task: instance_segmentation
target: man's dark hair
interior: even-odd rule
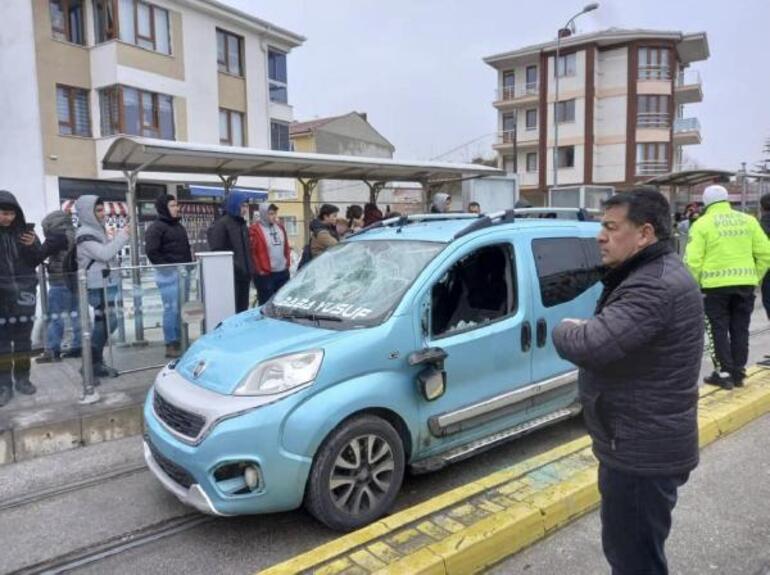
[[[276,204],[272,203],[268,206],[268,211],[275,211],[275,212],[279,211],[279,207]]]
[[[94,203],[94,207],[101,205],[104,205],[104,201],[101,197],[97,197],[97,198]]]
[[[760,199],[760,204],[763,212],[770,212],[770,193],[765,193],[767,194],[762,195]]]
[[[669,202],[660,192],[648,189],[638,189],[625,192],[618,193],[602,203],[604,209],[627,206],[628,210],[627,218],[636,225],[641,226],[648,223],[653,226],[657,240],[668,240],[671,236],[671,219]]]
[[[473,201],[468,204],[468,209],[470,209],[472,207],[478,207],[480,210],[480,205],[478,202],[474,201]]]
[[[339,212],[339,208],[337,206],[330,204],[324,204],[320,207],[319,214],[319,219],[323,220],[324,218],[328,216]]]

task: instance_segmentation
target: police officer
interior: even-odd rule
[[[707,383],[729,389],[743,385],[749,347],[749,325],[754,306],[756,288],[770,265],[770,242],[755,217],[731,209],[727,190],[718,184],[706,188],[703,195],[705,211],[690,228],[688,243],[685,254],[685,262],[705,295],[704,305],[715,372],[703,380]]]

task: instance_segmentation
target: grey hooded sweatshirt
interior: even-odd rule
[[[449,194],[443,193],[437,193],[433,196],[431,208],[431,213],[447,213],[447,201],[450,197]]]
[[[259,206],[259,225],[266,239],[271,269],[273,273],[284,271],[287,267],[287,263],[284,250],[285,241],[284,232],[278,224],[271,224],[269,220],[269,204],[264,203]]]
[[[103,288],[106,280],[107,287],[113,287],[117,285],[121,274],[114,270],[120,266],[116,256],[129,240],[129,236],[127,230],[120,230],[113,240],[109,240],[103,226],[97,219],[94,212],[98,197],[93,195],[83,195],[75,202],[79,223],[76,235],[78,239],[77,250],[78,268],[87,270],[87,285],[88,289]],[[103,275],[105,269],[112,270],[105,279]]]

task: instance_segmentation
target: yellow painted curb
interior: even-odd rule
[[[477,572],[513,554],[598,506],[597,463],[591,451],[589,438],[584,436],[535,457],[440,495],[263,571],[265,575],[293,574],[334,575],[468,573]],[[700,388],[699,417],[700,446],[705,446],[770,411],[770,369],[750,368],[744,388],[726,391],[710,386]]]

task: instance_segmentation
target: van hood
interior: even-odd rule
[[[341,338],[349,337],[355,330],[344,332],[319,328],[312,324],[273,319],[262,315],[257,309],[229,318],[212,332],[203,336],[193,344],[176,366],[176,370],[189,381],[204,388],[223,394],[231,394],[245,377],[261,362],[278,356],[323,348],[332,341],[338,343]],[[193,371],[205,361],[205,367],[196,378]]]

